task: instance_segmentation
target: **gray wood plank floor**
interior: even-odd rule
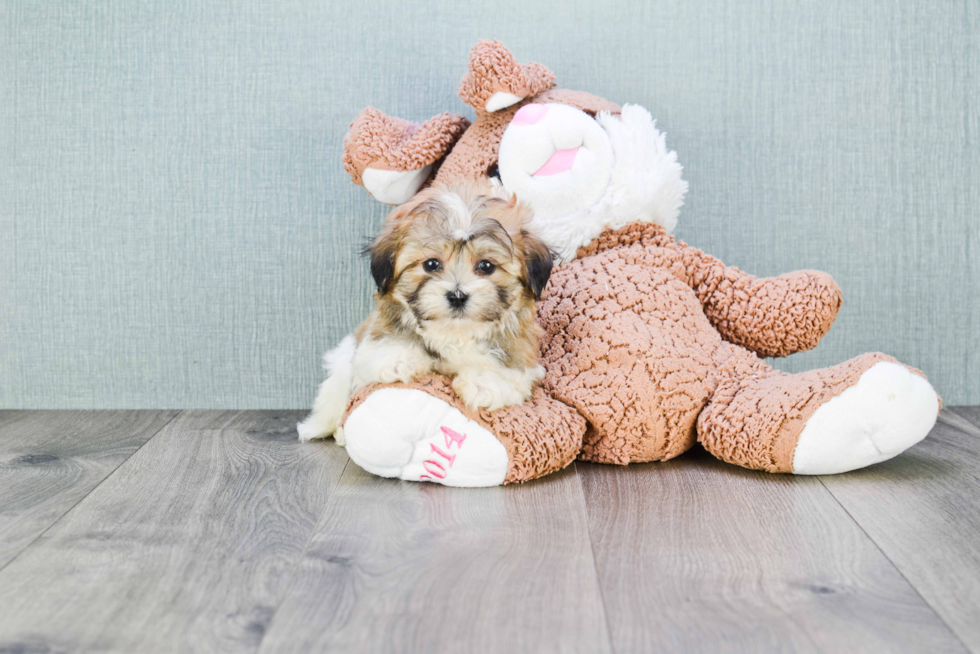
[[[176,415],[177,411],[45,412],[9,412],[0,412],[0,543],[0,569],[5,565],[90,492]]]
[[[860,528],[848,516],[816,478],[768,476],[727,465],[703,453],[670,462],[643,466],[645,475],[629,469],[592,465],[582,469],[598,568],[616,652],[755,652],[779,650],[798,652],[847,652],[964,651],[958,640]]]
[[[848,475],[822,477],[822,482],[851,516],[914,586],[924,599],[972,651],[980,651],[980,427],[970,420],[971,412],[954,409],[943,411],[931,437],[903,457]],[[974,408],[971,416],[979,416]]]
[[[623,468],[580,463],[537,483],[494,489],[455,489],[381,479],[364,473],[332,442],[302,445],[293,438],[298,412],[40,412],[0,411],[0,652],[715,652],[980,651],[980,409],[947,407],[929,439],[893,461],[847,475],[816,478],[774,476],[737,469],[696,450],[672,462]]]
[[[293,434],[298,414],[188,412],[174,420],[0,573],[0,651],[87,651],[114,652],[251,651],[256,648],[347,460],[339,448],[301,447]]]
[[[263,643],[263,652],[436,652],[534,652],[557,651],[610,652],[603,607],[595,574],[582,492],[573,468],[519,488],[455,489],[415,483],[397,483],[370,475],[350,464]]]

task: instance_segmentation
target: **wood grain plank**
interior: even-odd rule
[[[256,647],[347,461],[346,452],[332,445],[298,444],[294,426],[301,412],[183,412],[0,574],[0,651],[199,652],[252,652]]]
[[[0,570],[90,492],[176,415],[178,411],[1,411],[0,416],[0,550]]]
[[[955,406],[949,408],[941,413],[940,420],[949,424],[968,433],[980,436],[980,407],[976,406]]]
[[[926,440],[895,459],[864,470],[845,475],[820,478],[823,483],[931,606],[973,652],[980,652],[980,496],[980,429],[969,423],[964,426],[963,416],[980,417],[980,412],[973,408],[943,409],[938,423]]]
[[[580,473],[584,486],[597,567],[615,652],[748,652],[771,651],[816,652],[964,651],[963,646],[816,479],[758,473],[723,464],[699,450],[667,463],[621,467],[580,464]]]
[[[2,409],[4,410],[0,410],[0,429],[14,422],[25,419],[36,411],[24,410]]]
[[[584,502],[574,468],[522,486],[485,489],[458,489],[377,478],[350,464],[298,571],[287,598],[277,612],[262,647],[261,652],[467,652],[610,652],[588,535]]]

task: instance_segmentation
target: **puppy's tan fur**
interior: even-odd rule
[[[366,250],[371,259],[371,271],[378,288],[375,311],[339,347],[327,355],[328,378],[321,387],[311,416],[299,426],[303,440],[328,435],[336,430],[350,393],[369,383],[407,382],[433,372],[452,376],[454,389],[467,405],[491,410],[526,401],[545,373],[539,363],[538,328],[535,322],[535,303],[548,279],[553,256],[543,242],[524,228],[533,216],[526,204],[492,195],[489,186],[474,182],[431,187],[391,213],[383,231]]]

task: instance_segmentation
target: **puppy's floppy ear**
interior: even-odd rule
[[[370,257],[370,270],[380,294],[385,294],[394,275],[397,256],[402,244],[411,214],[417,207],[419,203],[417,198],[398,207],[390,213],[386,220],[386,225],[383,231],[363,250],[363,255]]]
[[[396,232],[396,225],[391,225],[380,234],[364,250],[364,254],[370,258],[370,269],[379,293],[385,294],[394,275],[395,263],[399,246],[399,239]]]
[[[528,285],[536,300],[541,300],[541,294],[548,282],[553,266],[553,253],[541,239],[526,230],[521,230],[523,244],[525,273]]]

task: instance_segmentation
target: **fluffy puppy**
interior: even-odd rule
[[[453,377],[454,390],[469,407],[492,410],[526,401],[545,374],[539,362],[539,328],[535,322],[535,305],[550,276],[553,255],[544,243],[524,228],[534,216],[526,204],[492,195],[489,187],[475,182],[432,186],[390,214],[384,231],[366,248],[377,289],[375,310],[355,331],[324,357],[328,376],[319,389],[311,415],[297,427],[302,441],[332,435],[342,444],[342,434],[336,432],[350,396],[357,389],[370,383],[408,382],[433,372]]]

